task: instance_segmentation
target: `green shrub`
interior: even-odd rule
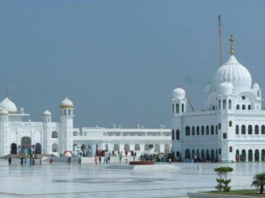
[[[215,180],[218,182],[218,185],[214,187],[219,191],[228,192],[229,192],[231,188],[232,187],[228,186],[231,181],[231,179],[227,179],[228,174],[233,171],[233,168],[229,167],[218,167],[220,168],[215,168],[214,170],[217,174],[220,177]]]

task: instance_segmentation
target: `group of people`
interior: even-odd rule
[[[107,163],[106,164],[110,163],[110,161],[111,153],[108,153],[107,150],[104,150],[100,151],[100,150],[96,153],[95,158],[95,163],[97,164],[98,162],[101,163],[103,157],[103,163]]]
[[[20,157],[20,162],[21,166],[28,164],[27,163],[27,157],[23,156]],[[30,157],[29,160],[29,164],[30,166],[34,166],[35,165],[35,161],[34,157]],[[40,157],[39,162],[40,166],[41,165],[43,164],[42,157]],[[9,161],[9,165],[11,165],[12,160],[10,156],[8,160]]]

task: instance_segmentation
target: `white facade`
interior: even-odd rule
[[[213,161],[218,159],[224,162],[238,161],[237,159],[244,161],[259,161],[264,160],[265,154],[265,110],[262,109],[262,104],[261,90],[257,83],[252,84],[252,79],[250,73],[244,66],[240,64],[232,53],[228,61],[217,70],[212,82],[206,86],[204,100],[204,110],[199,112],[187,112],[187,101],[185,91],[179,87],[173,91],[171,103],[172,107],[171,117],[172,127],[172,151],[176,157],[180,156],[194,160],[195,154],[200,160],[205,159]]]
[[[52,114],[47,109],[43,114],[43,121],[39,122],[23,121],[23,117],[29,116],[22,107],[19,113],[15,104],[6,97],[0,104],[0,156],[11,154],[19,154],[23,145],[24,151],[27,146],[36,153],[61,155],[66,151],[73,151],[75,145],[79,145],[82,146],[83,150],[90,152],[90,156],[95,153],[96,149],[107,150],[114,153],[127,151],[135,151],[139,155],[145,152],[150,152],[149,144],[154,144],[154,151],[165,153],[169,153],[171,148],[171,130],[160,127],[160,129],[145,129],[142,127],[138,126],[134,129],[123,129],[119,127],[107,128],[98,127],[92,128],[88,128],[84,127],[80,128],[74,128],[74,112],[73,103],[67,98],[60,103],[61,111],[60,122],[52,122]],[[31,147],[28,145],[34,145],[34,149]]]

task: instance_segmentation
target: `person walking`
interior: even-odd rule
[[[67,161],[70,166],[71,163],[71,159],[72,158],[68,157]]]
[[[20,161],[22,167],[23,165],[23,157],[21,155]]]
[[[95,155],[95,160],[94,160],[97,165],[97,155]]]
[[[53,159],[51,157],[50,159],[50,164],[54,163],[53,162]]]
[[[120,163],[121,163],[122,157],[122,153],[121,155],[120,153],[119,158]]]
[[[40,157],[40,159],[39,164],[42,165],[42,157]]]
[[[78,164],[81,165],[81,162],[82,160],[80,155],[78,159]]]
[[[101,165],[101,154],[99,157],[99,162]]]
[[[107,161],[108,159],[108,163],[110,163],[110,161],[111,153],[109,153],[108,157]]]
[[[12,159],[10,155],[8,159],[9,167],[11,165],[12,161]]]
[[[31,156],[30,161],[30,166],[32,166],[32,161],[33,161]]]

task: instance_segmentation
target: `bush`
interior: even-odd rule
[[[219,191],[228,192],[229,192],[231,188],[231,186],[228,186],[231,181],[231,179],[227,179],[228,174],[233,171],[233,168],[229,167],[218,167],[220,168],[215,168],[214,170],[217,174],[220,177],[215,180],[218,182],[218,185],[214,187]]]

